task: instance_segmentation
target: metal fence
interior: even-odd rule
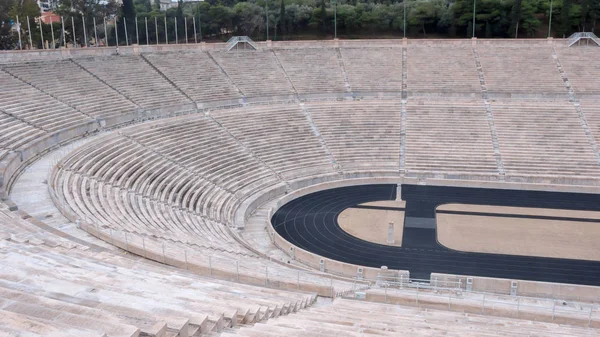
[[[466,285],[461,282],[440,281],[432,282],[428,280],[401,278],[389,278],[381,275],[369,295],[371,300],[379,301],[390,304],[399,304],[416,306],[422,308],[434,308],[488,315],[540,320],[561,323],[573,323],[589,327],[600,326],[600,305],[593,303],[586,303],[553,299],[472,291],[466,290]],[[367,293],[362,291],[350,291],[339,294],[342,298],[367,299]]]
[[[196,23],[196,17],[184,17],[183,22],[178,22],[177,17],[169,18],[165,15],[160,18],[156,17],[152,20],[147,17],[141,18],[136,17],[132,20],[117,16],[97,18],[95,17],[87,18],[83,16],[56,17],[48,16],[49,23],[44,23],[41,17],[31,18],[27,16],[23,18],[16,17],[15,27],[18,35],[18,49],[54,49],[62,47],[71,48],[112,47],[126,46],[134,44],[162,44],[197,43],[202,41],[202,34],[200,22]]]
[[[235,282],[278,289],[314,292],[322,296],[334,297],[339,293],[357,290],[365,290],[371,286],[371,282],[336,276],[332,274],[309,270],[296,266],[284,266],[268,257],[261,259],[254,257],[236,259],[225,254],[221,255],[212,247],[203,247],[198,244],[178,244],[168,239],[156,238],[152,236],[98,224],[92,217],[75,214],[70,208],[63,195],[56,192],[53,186],[54,173],[60,162],[54,159],[50,164],[52,168],[48,178],[48,191],[53,202],[64,216],[75,223],[77,227],[98,238],[114,246],[143,257],[161,263],[177,267],[202,275]],[[59,150],[63,156],[66,151]]]

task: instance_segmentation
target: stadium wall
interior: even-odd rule
[[[558,283],[554,283],[535,281],[517,280],[472,276],[432,273],[430,281],[434,284],[437,282],[460,283],[465,287],[467,283],[467,278],[472,278],[472,286],[471,291],[493,293],[511,295],[511,282],[516,282],[517,287],[515,295],[533,297],[597,303],[600,298],[600,287]]]
[[[543,46],[564,44],[564,39],[480,39],[475,38],[471,39],[388,39],[374,40],[339,40],[299,41],[274,41],[254,42],[259,49],[293,49],[351,47],[402,47],[414,45],[419,46],[457,46],[474,45],[519,46]],[[112,46],[108,47],[78,48],[63,48],[55,50],[22,50],[0,51],[0,63],[58,60],[62,59],[109,56],[117,54],[117,47]],[[135,55],[143,53],[199,51],[225,50],[226,43],[210,43],[202,42],[197,44],[132,45],[118,47],[119,54],[126,55]]]

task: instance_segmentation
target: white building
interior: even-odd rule
[[[58,0],[37,0],[37,3],[43,13],[44,12],[53,11],[58,5]]]

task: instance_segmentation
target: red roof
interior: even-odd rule
[[[48,24],[52,23],[50,22],[56,23],[60,22],[60,16],[59,16],[52,12],[49,11],[47,12],[42,13],[41,19],[43,23]]]

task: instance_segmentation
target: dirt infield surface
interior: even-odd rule
[[[371,207],[375,208],[349,208],[343,211],[338,217],[338,222],[341,228],[347,233],[363,240],[375,243],[401,247],[403,236],[404,210],[399,210],[383,209],[386,208],[397,208],[404,209],[405,205],[405,201],[378,201],[361,204],[360,206]],[[394,243],[389,245],[387,241],[388,233],[388,226],[390,222],[394,222]]]
[[[437,208],[437,233],[438,241],[443,245],[451,249],[471,252],[492,253],[591,260],[600,261],[600,246],[597,241],[600,236],[600,212],[547,209],[455,204],[446,204]],[[592,221],[598,218],[598,222]]]

